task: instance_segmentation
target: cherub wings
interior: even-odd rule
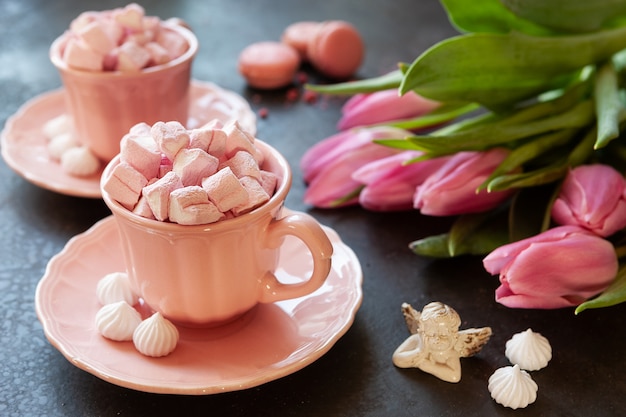
[[[459,353],[461,357],[469,357],[479,352],[482,348],[489,340],[492,334],[492,331],[490,327],[485,327],[481,328],[471,328],[458,331],[458,338],[455,344],[454,349]],[[408,303],[402,303],[402,310],[408,330],[412,334],[418,334],[421,312],[416,310]]]

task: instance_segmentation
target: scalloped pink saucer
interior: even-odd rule
[[[102,198],[99,186],[101,171],[88,177],[79,177],[70,175],[64,172],[59,163],[49,158],[47,148],[47,139],[41,130],[45,123],[65,112],[64,89],[58,89],[38,96],[28,101],[12,116],[8,119],[0,136],[1,149],[3,158],[12,169],[27,180],[43,188],[63,194],[89,198]],[[187,124],[187,128],[194,128],[202,125],[215,118],[225,121],[235,119],[249,132],[256,134],[256,116],[245,99],[234,92],[223,89],[212,83],[193,80],[190,89],[191,97],[190,114]]]
[[[213,329],[193,329],[179,327],[180,339],[174,352],[163,358],[150,358],[139,353],[131,342],[113,342],[101,336],[95,326],[95,316],[100,307],[96,294],[96,283],[107,273],[124,270],[116,223],[111,216],[100,221],[87,231],[72,238],[61,252],[51,259],[36,291],[36,311],[49,341],[74,365],[113,384],[141,391],[158,393],[202,395],[246,389],[283,377],[307,366],[327,352],[351,325],[362,300],[362,269],[353,251],[343,243],[335,231],[323,226],[334,247],[332,270],[324,286],[308,296],[272,304],[261,304],[234,322]],[[284,282],[297,282],[309,275],[312,267],[309,254],[299,240],[288,236],[281,253],[280,268],[275,275]]]

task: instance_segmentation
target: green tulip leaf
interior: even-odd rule
[[[613,283],[603,292],[598,296],[579,305],[575,310],[575,315],[587,309],[600,308],[612,306],[626,301],[626,267],[621,267]]]
[[[451,257],[468,253],[475,254],[487,254],[496,248],[509,242],[508,237],[507,220],[506,211],[501,209],[489,212],[460,215],[451,227],[448,238],[448,251]]]
[[[414,130],[426,128],[445,123],[467,114],[477,109],[479,107],[475,104],[452,103],[454,104],[446,104],[425,115],[415,118],[396,121],[385,122],[382,125],[394,127],[406,130]]]
[[[403,76],[403,72],[400,70],[396,70],[378,77],[340,83],[325,85],[306,84],[305,88],[309,90],[325,94],[348,95],[360,93],[369,93],[388,89],[397,88],[400,86]]]
[[[476,102],[488,108],[499,109],[533,97],[540,93],[566,85],[586,66],[607,60],[615,53],[626,47],[626,27],[582,35],[542,37],[531,36],[516,32],[505,34],[482,33],[478,34],[468,34],[450,38],[440,42],[427,50],[414,61],[404,75],[400,88],[401,94],[413,90],[425,97],[439,101],[453,101]]]
[[[544,231],[549,227],[551,206],[555,197],[555,186],[546,186],[527,188],[521,189],[513,198],[509,210],[509,237],[510,241],[517,241],[534,236]]]
[[[531,171],[515,174],[501,175],[491,180],[487,186],[487,190],[494,192],[507,190],[513,188],[522,188],[533,187],[548,184],[557,181],[562,178],[567,174],[568,166],[565,162],[558,162],[558,161],[547,166]]]
[[[488,33],[505,33],[514,30],[534,35],[545,35],[553,33],[550,30],[527,20],[517,16],[508,9],[498,0],[475,0],[471,1],[463,0],[440,0],[447,12],[449,19],[455,28],[461,32]]]
[[[599,149],[604,147],[612,140],[619,136],[619,114],[623,109],[619,95],[618,77],[612,62],[610,60],[598,70],[594,87],[594,98],[596,106],[597,132],[597,139],[594,148]]]
[[[611,24],[615,19],[626,16],[626,1],[620,0],[499,0],[503,5],[516,15],[540,25],[562,31],[573,32],[594,31]]]
[[[577,132],[577,129],[561,129],[547,134],[536,137],[528,142],[513,149],[500,165],[493,171],[481,186],[479,186],[478,190],[488,189],[490,184],[495,178],[523,168],[524,164],[540,156],[554,148],[564,145],[573,139]]]
[[[588,100],[579,103],[571,109],[561,114],[532,121],[515,123],[508,122],[504,119],[498,122],[484,124],[444,136],[440,135],[418,135],[405,138],[414,145],[415,149],[427,152],[450,153],[466,150],[483,150],[500,145],[504,145],[512,141],[545,133],[559,129],[584,127],[593,121],[594,116],[593,103]]]
[[[409,245],[410,250],[419,255],[434,258],[452,258],[448,250],[448,233],[444,234],[434,235],[411,242]]]
[[[484,255],[509,242],[508,235],[506,210],[502,208],[485,213],[467,214],[458,216],[451,227],[449,233],[430,236],[410,243],[409,248],[418,255],[437,258],[450,258],[463,255]]]

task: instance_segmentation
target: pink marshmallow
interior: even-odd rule
[[[208,122],[204,125],[199,128],[202,129],[208,129],[212,130],[217,129],[223,129],[224,125],[224,124],[220,119],[214,118]]]
[[[69,38],[63,53],[63,59],[67,64],[70,67],[77,69],[93,71],[100,71],[103,69],[104,55],[98,53],[89,48],[83,41],[75,38]]]
[[[86,26],[98,19],[99,19],[99,12],[93,11],[86,11],[81,13],[75,18],[71,22],[69,27],[71,31],[76,33],[80,31]]]
[[[233,121],[224,126],[223,131],[227,134],[226,145],[226,157],[232,157],[237,151],[244,150],[254,155],[255,153],[254,138],[250,134],[243,130],[237,121]]]
[[[139,199],[132,212],[142,217],[150,219],[155,220],[155,218],[145,196],[142,195]]]
[[[136,124],[130,128],[129,133],[135,135],[146,136],[151,135],[151,125],[148,124],[144,122],[141,122]]]
[[[277,175],[269,171],[261,170],[261,177],[259,181],[261,185],[267,194],[271,197],[276,190],[278,183],[278,179]]]
[[[190,141],[189,148],[195,148],[200,149],[204,151],[207,151],[213,135],[213,131],[208,129],[194,129],[189,131]]]
[[[237,216],[253,210],[254,209],[262,205],[269,200],[269,196],[258,181],[251,177],[243,177],[239,179],[239,181],[247,192],[248,199],[243,203],[232,208],[232,212]]]
[[[143,21],[143,30],[147,31],[151,31],[155,33],[155,34],[160,30],[161,20],[159,17],[155,16],[144,16]]]
[[[122,71],[139,71],[147,66],[151,58],[149,51],[133,41],[125,41],[118,49],[117,66],[117,70]]]
[[[217,172],[219,162],[217,158],[200,149],[194,148],[190,149],[181,149],[176,156],[173,162],[173,170],[181,179],[183,186],[200,185],[203,178],[207,177]]]
[[[110,176],[105,181],[103,188],[112,198],[117,201],[129,210],[133,209],[137,202],[143,189],[149,181],[143,175],[129,164],[125,162],[120,162],[113,170]]]
[[[254,157],[246,151],[238,151],[229,159],[222,164],[222,167],[226,166],[230,167],[232,171],[237,178],[241,178],[245,176],[250,176],[260,181],[261,173],[258,164]]]
[[[180,56],[186,52],[189,47],[187,43],[186,39],[177,33],[170,30],[166,30],[162,29],[157,34],[156,38],[156,42],[160,44],[164,49],[168,51],[171,58]]]
[[[226,147],[227,135],[223,130],[219,129],[215,129],[208,148],[208,152],[217,157],[221,161],[226,160]]]
[[[111,37],[103,22],[99,21],[93,21],[82,28],[78,33],[79,36],[91,50],[103,55],[108,53],[114,49],[117,45],[116,41]]]
[[[161,65],[166,63],[171,60],[170,56],[167,50],[166,50],[156,42],[149,42],[144,45],[145,49],[149,52],[151,57],[149,65],[153,66],[156,65]]]
[[[155,32],[148,30],[141,30],[143,31],[128,34],[124,42],[128,42],[130,41],[134,42],[143,47],[145,47],[147,44],[155,41]]]
[[[171,192],[169,202],[169,217],[170,221],[185,225],[192,225],[213,223],[220,220],[225,216],[217,208],[214,204],[210,202],[206,192],[201,186],[190,186],[177,189]]]
[[[190,137],[183,125],[179,122],[175,121],[164,122],[160,121],[154,124],[151,129],[151,134],[159,146],[163,154],[172,161],[174,160],[177,153],[182,149],[188,146],[190,142]]]
[[[143,28],[143,18],[145,14],[144,8],[139,5],[135,3],[131,3],[123,8],[117,9],[113,11],[113,19],[119,24],[129,29],[138,31]]]
[[[146,198],[149,206],[153,213],[155,218],[160,221],[168,220],[169,200],[170,193],[176,189],[182,188],[182,183],[179,177],[172,171],[171,171],[155,182],[143,188],[142,193]]]
[[[139,135],[134,135],[130,133],[121,138],[120,160],[127,162],[147,178],[153,178],[158,176],[161,163],[161,154],[157,144],[151,136]]]
[[[226,212],[234,207],[245,203],[248,198],[247,192],[229,167],[225,167],[211,176],[207,177],[202,180],[202,186],[207,193],[209,198],[217,207],[222,212]]]
[[[191,130],[190,135],[191,139],[190,143],[190,147],[197,147],[207,151],[207,152],[216,157],[222,162],[226,159],[225,155],[226,149],[226,141],[227,137],[225,132],[221,129],[223,125],[218,119],[213,119],[212,121],[197,129]]]

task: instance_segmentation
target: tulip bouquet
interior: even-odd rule
[[[430,216],[455,216],[449,232],[411,242],[410,247],[417,254],[435,257],[450,257],[467,254],[484,256],[483,264],[488,273],[499,275],[500,285],[495,294],[497,302],[513,308],[546,308],[576,307],[576,314],[588,308],[606,307],[626,301],[626,267],[619,264],[626,251],[626,149],[619,136],[626,126],[626,91],[621,84],[626,77],[626,0],[575,1],[509,0],[440,0],[459,35],[433,45],[410,64],[400,64],[398,70],[375,78],[329,85],[307,86],[321,93],[352,95],[344,106],[337,133],[309,149],[300,162],[307,188],[304,201],[318,207],[327,208],[358,204],[367,209],[384,211],[415,209]]]

